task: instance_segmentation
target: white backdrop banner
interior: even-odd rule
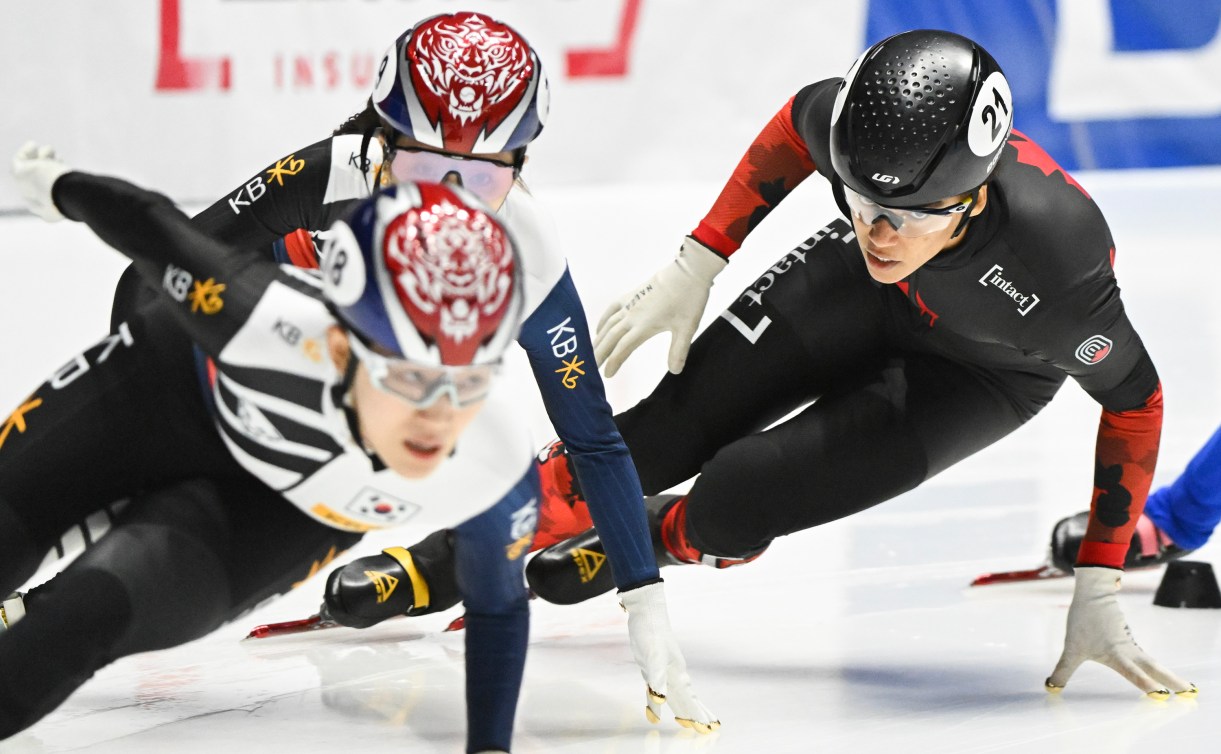
[[[841,74],[867,44],[906,28],[946,28],[978,39],[996,56],[1013,84],[1017,127],[1041,143],[1068,169],[1154,167],[1221,163],[1220,0],[1161,0],[1154,4],[1104,0],[929,0],[462,0],[5,0],[0,16],[0,151],[7,155],[28,138],[55,144],[75,167],[118,173],[189,203],[217,198],[278,157],[319,139],[364,105],[382,53],[405,28],[432,14],[470,9],[488,13],[517,27],[539,51],[552,84],[552,111],[526,176],[536,185],[715,180],[726,176],[763,123],[804,84]],[[19,206],[11,181],[0,181],[0,212]]]
[[[321,138],[365,104],[382,54],[403,30],[432,13],[479,10],[515,26],[539,52],[553,88],[552,107],[546,130],[533,147],[527,175],[532,183],[709,178],[727,173],[765,120],[805,83],[841,73],[856,55],[863,34],[864,2],[784,2],[786,36],[802,29],[791,45],[775,45],[776,22],[741,2],[710,0],[329,0],[6,0],[0,30],[1,149],[6,157],[30,137],[56,145],[74,167],[118,173],[187,202],[218,197],[275,158]],[[0,181],[0,209],[19,205],[10,180]]]

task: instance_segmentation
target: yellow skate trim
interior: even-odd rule
[[[381,571],[366,570],[363,574],[374,584],[377,596],[376,601],[379,605],[385,602],[392,596],[400,580]]]
[[[383,553],[391,557],[401,565],[409,576],[412,585],[414,597],[413,606],[418,609],[428,608],[430,600],[428,584],[416,566],[410,551],[402,547],[384,548]]]
[[[606,560],[606,555],[581,548],[577,548],[570,554],[577,568],[581,583],[587,583],[593,580]]]

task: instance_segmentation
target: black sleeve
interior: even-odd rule
[[[1043,300],[1020,319],[1024,326],[1022,347],[1070,375],[1084,390],[1109,411],[1120,412],[1141,408],[1158,387],[1156,368],[1126,312],[1114,268],[1115,242],[1102,211],[1079,184],[1036,143],[1015,131],[989,184],[995,191],[988,196],[1005,219],[996,237],[997,250],[1010,249],[1012,256],[996,257],[1009,279],[1023,279],[1021,290],[1038,294]]]
[[[56,205],[66,217],[86,223],[101,239],[133,260],[142,278],[175,304],[171,308],[189,336],[212,356],[218,355],[226,343],[240,330],[271,281],[283,275],[276,264],[257,255],[240,252],[201,231],[164,195],[143,189],[116,178],[70,172],[57,179],[51,192]]]
[[[257,250],[270,259],[274,242],[299,229],[309,231],[324,230],[330,223],[325,202],[332,169],[332,139],[328,138],[285,156],[257,173],[193,218],[196,227],[221,241],[244,250]]]
[[[1043,324],[1043,335],[1039,350],[1042,356],[1071,376],[1093,398],[1108,411],[1121,412],[1142,407],[1160,383],[1157,371],[1142,341],[1126,314],[1114,278],[1091,281],[1075,289],[1064,305],[1051,308],[1052,321]]]

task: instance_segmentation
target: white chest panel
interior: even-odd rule
[[[518,482],[533,460],[531,437],[511,400],[494,389],[478,415],[459,438],[454,452],[428,478],[409,480],[388,469],[376,470],[371,459],[352,437],[345,412],[332,400],[333,388],[341,380],[326,351],[326,331],[335,322],[320,301],[285,284],[273,283],[239,332],[221,353],[213,389],[219,433],[237,462],[316,520],[343,530],[360,531],[410,524],[431,528],[454,526],[493,505]],[[242,383],[243,368],[264,375],[258,385]],[[294,441],[276,428],[276,424],[293,429]],[[283,379],[267,379],[268,372],[284,374]]]

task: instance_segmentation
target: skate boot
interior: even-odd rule
[[[1142,514],[1138,520],[1124,564],[1124,569],[1154,567],[1180,558],[1193,551],[1178,546],[1147,517]],[[1089,512],[1085,511],[1063,519],[1054,526],[1051,538],[1050,553],[1052,566],[1071,575],[1088,526]]]
[[[526,565],[527,582],[536,596],[556,604],[575,604],[612,590],[615,585],[610,567],[606,565],[605,550],[595,530],[591,529],[542,550]],[[685,497],[677,495],[659,495],[645,498],[646,514],[658,566],[698,563],[723,568],[744,564],[758,558],[765,548],[740,559],[719,557],[704,554],[690,544],[685,533],[686,519]]]
[[[21,619],[25,614],[24,601],[24,594],[20,592],[14,592],[0,602],[0,632],[5,631]]]
[[[324,593],[324,609],[320,614],[321,618],[354,628],[366,628],[398,615],[419,616],[448,609],[461,600],[454,570],[452,537],[448,530],[438,530],[409,548],[393,547],[383,550],[381,554],[360,558],[334,570],[328,577]]]
[[[540,451],[537,458],[540,478],[541,498],[539,509],[539,524],[530,551],[537,551],[584,532],[593,525],[583,494],[562,441],[556,439]]]

